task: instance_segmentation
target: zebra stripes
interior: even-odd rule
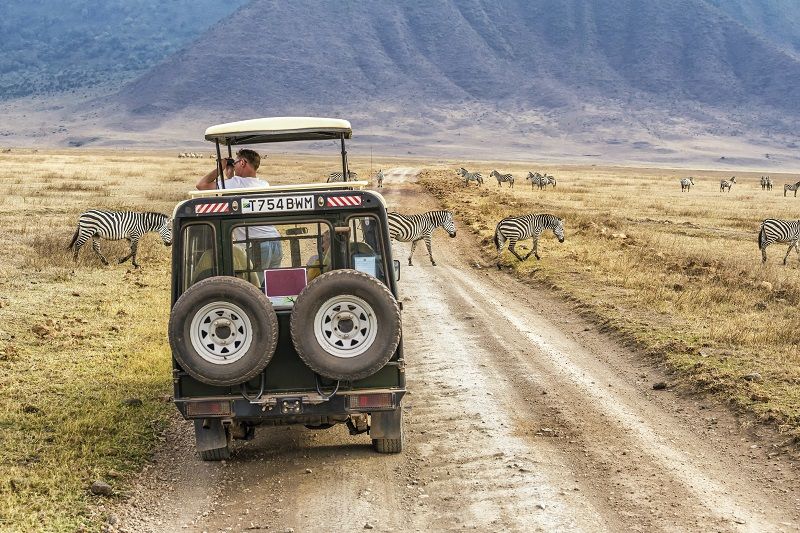
[[[681,189],[682,192],[689,191],[691,186],[694,186],[693,177],[687,177],[685,178],[680,179]]]
[[[504,182],[509,183],[511,189],[514,187],[514,183],[515,177],[511,174],[501,174],[496,170],[492,170],[489,177],[496,177],[499,187]]]
[[[761,186],[762,190],[772,190],[773,188],[773,183],[770,177],[771,176],[761,176]]]
[[[410,254],[408,258],[408,265],[412,266],[412,258],[416,245],[420,240],[424,240],[427,248],[431,264],[436,266],[431,249],[431,235],[436,228],[442,226],[452,239],[457,235],[452,211],[430,211],[421,214],[405,215],[394,212],[388,213],[389,232],[390,238],[402,242],[412,242]]]
[[[540,190],[545,188],[548,184],[552,184],[554,188],[556,185],[556,181],[553,176],[545,175],[541,174],[537,172],[530,172],[529,170],[526,180],[529,180],[531,183],[531,187],[533,190],[534,185],[538,185]]]
[[[508,241],[508,249],[519,261],[526,261],[532,253],[539,261],[538,246],[538,240],[542,233],[548,229],[552,230],[560,243],[564,243],[564,233],[563,220],[551,214],[526,214],[528,215],[506,217],[497,224],[494,236],[494,241],[497,251],[497,268],[501,268],[500,259],[502,247]],[[522,257],[516,252],[515,247],[518,241],[523,240],[531,237],[533,241],[533,248],[526,256]]]
[[[732,184],[736,183],[736,179],[734,175],[730,180],[726,180],[724,179],[720,181],[720,192],[724,192],[727,188],[727,193],[728,191],[729,193],[732,186]]]
[[[790,243],[789,247],[783,261],[785,266],[789,254],[794,247],[800,260],[800,248],[797,241],[800,240],[800,220],[765,219],[761,224],[758,236],[758,242],[762,255],[762,264],[767,261],[766,250],[767,246],[774,243]]]
[[[377,185],[378,188],[382,188],[383,186],[384,174],[382,170],[382,169],[377,173],[376,177]]]
[[[790,184],[785,184],[784,187],[784,197],[786,197],[787,190],[788,191],[792,191],[794,192],[794,196],[796,197],[798,188],[800,188],[800,182],[796,182],[798,183]]]
[[[126,239],[130,241],[130,253],[126,256],[119,259],[120,264],[132,258],[132,263],[135,268],[139,266],[136,260],[139,239],[147,232],[158,232],[165,245],[170,246],[172,242],[172,229],[170,217],[166,214],[151,212],[89,210],[79,215],[78,226],[67,249],[73,249],[73,260],[77,261],[78,251],[91,237],[93,249],[105,266],[109,263],[100,251],[99,239],[115,240]]]
[[[326,182],[328,183],[353,181],[357,179],[358,175],[357,172],[349,171],[348,169],[347,173],[348,177],[345,180],[343,172],[331,172],[328,177]]]
[[[483,184],[483,179],[482,175],[478,172],[470,173],[465,168],[461,167],[457,172],[461,175],[464,180],[464,186],[467,187],[470,181],[476,181],[479,186]]]

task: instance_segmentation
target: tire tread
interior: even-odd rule
[[[346,377],[336,376],[331,376],[329,371],[297,347],[303,345],[299,336],[308,333],[295,327],[295,312],[298,308],[296,303],[292,313],[290,332],[292,341],[299,356],[309,368],[320,375],[334,379],[358,380],[369,376],[375,373],[386,365],[386,361],[377,361],[372,365],[359,372],[349,373]],[[395,302],[393,307],[395,315],[391,318],[400,324],[390,344],[398,347],[402,334],[402,321],[400,309],[393,294],[382,282],[367,274],[359,271],[348,269],[340,269],[329,272],[318,277],[309,284],[303,292],[319,283],[329,279],[357,276],[375,282],[374,284],[382,292],[381,296]],[[298,298],[298,303],[302,297],[302,293]]]

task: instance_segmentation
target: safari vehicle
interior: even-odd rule
[[[399,277],[399,262],[392,260],[385,202],[380,194],[365,189],[367,182],[345,182],[192,192],[193,198],[177,204],[174,213],[172,271],[172,306],[168,331],[173,357],[174,401],[183,417],[194,421],[197,449],[203,460],[221,460],[231,456],[231,438],[252,439],[256,426],[300,424],[312,429],[326,429],[344,423],[352,434],[368,433],[377,452],[400,453],[403,443],[401,400],[406,392],[400,311],[396,282]],[[216,143],[219,175],[225,147],[229,158],[234,145],[295,141],[341,141],[342,172],[348,168],[345,140],[352,137],[349,121],[323,118],[283,117],[241,121],[207,128],[205,138]],[[264,265],[261,250],[275,242],[280,249],[280,261]]]

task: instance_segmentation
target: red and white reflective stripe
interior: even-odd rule
[[[228,212],[230,208],[230,204],[226,202],[227,203],[217,203],[203,204],[195,206],[195,214],[219,213]]]
[[[341,207],[358,206],[362,205],[362,200],[361,196],[341,196],[337,197],[327,197],[327,207]]]

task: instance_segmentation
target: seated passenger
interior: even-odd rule
[[[309,282],[321,274],[321,273],[330,269],[330,230],[326,230],[321,236],[321,246],[322,257],[321,259],[319,253],[314,255],[307,261],[307,278]]]
[[[237,276],[245,280],[260,288],[260,282],[258,277],[255,272],[252,272],[252,265],[248,260],[245,250],[238,246],[232,246],[234,270]],[[206,250],[200,257],[195,267],[191,282],[193,284],[210,277],[214,276],[214,250]]]

